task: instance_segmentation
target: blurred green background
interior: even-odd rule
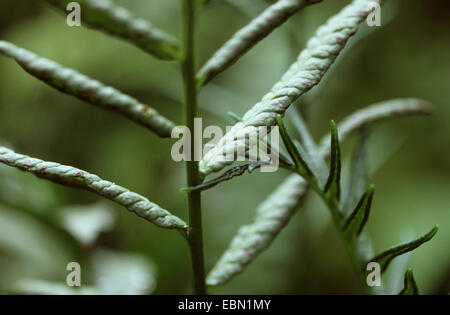
[[[433,240],[412,253],[409,260],[422,294],[448,293],[450,281],[450,162],[450,52],[450,7],[446,1],[390,1],[382,10],[382,27],[371,28],[364,24],[321,84],[305,96],[302,109],[317,140],[327,131],[330,119],[339,120],[358,108],[387,99],[399,97],[417,97],[432,101],[437,112],[431,117],[402,118],[371,127],[370,159],[373,167],[381,165],[372,180],[377,192],[368,226],[376,251],[425,233],[436,223],[441,228]],[[186,294],[191,292],[191,273],[188,247],[178,233],[159,229],[125,210],[92,194],[55,185],[16,170],[0,166],[0,293],[65,292],[66,263],[73,261],[81,263],[83,288],[110,293]],[[0,142],[18,152],[84,169],[142,194],[187,220],[186,197],[177,190],[184,185],[184,166],[170,159],[171,141],[161,139],[117,115],[93,107],[56,91],[31,77],[11,60],[0,58]],[[0,4],[0,37],[113,86],[156,108],[177,123],[181,122],[181,78],[177,64],[158,61],[133,46],[99,32],[81,27],[68,28],[64,16],[42,1],[2,0]],[[269,249],[229,284],[211,291],[220,294],[302,294],[306,293],[337,294],[360,293],[358,283],[334,227],[328,224],[328,213],[316,197],[310,193],[307,201]],[[316,28],[349,1],[327,0],[302,11],[205,88],[199,96],[204,125],[232,125],[226,114],[230,110],[242,115],[266,93],[294,60]],[[281,170],[276,173],[255,173],[232,180],[203,194],[206,266],[211,268],[240,226],[251,221],[256,207],[288,174]],[[222,43],[267,5],[263,0],[213,1],[199,13],[198,40],[199,65],[203,63]],[[180,33],[180,0],[122,1],[116,2],[178,37]],[[347,159],[355,144],[353,137],[343,147]]]

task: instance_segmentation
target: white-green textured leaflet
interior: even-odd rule
[[[109,87],[74,70],[42,57],[6,41],[0,41],[0,54],[12,58],[26,71],[38,79],[60,91],[78,98],[84,101],[101,108],[119,113],[139,124],[147,128],[162,137],[170,137],[175,124],[171,121],[161,115],[154,109],[141,103],[132,97],[121,92],[116,89]]]
[[[0,147],[0,163],[8,165],[33,174],[41,178],[49,180],[57,183],[90,191],[110,200],[124,207],[130,211],[162,228],[173,229],[186,229],[187,225],[183,220],[171,214],[166,210],[151,202],[146,198],[125,188],[108,181],[104,180],[97,176],[71,166],[67,166],[52,162],[48,162],[17,153],[4,147]]]
[[[306,47],[300,54],[297,60],[267,94],[244,115],[243,121],[238,123],[219,141],[215,147],[206,154],[199,164],[200,171],[205,175],[219,171],[233,162],[222,158],[224,152],[241,152],[249,149],[246,138],[257,132],[264,133],[265,128],[259,128],[263,126],[267,127],[276,125],[276,115],[282,115],[295,100],[319,83],[338,55],[345,46],[349,38],[355,34],[360,23],[365,20],[370,12],[369,4],[374,1],[368,0],[355,0],[318,29],[315,36],[309,40]]]

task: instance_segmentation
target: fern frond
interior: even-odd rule
[[[300,202],[305,196],[309,188],[307,184],[299,175],[293,174],[283,181],[276,190],[269,195],[266,200],[261,203],[257,210],[257,214],[262,213],[266,215],[257,215],[253,222],[243,227],[233,239],[229,247],[214,267],[211,272],[209,277],[211,285],[219,285],[229,280],[233,277],[238,274],[264,250],[272,243],[298,207]],[[343,121],[350,121],[344,124],[345,128],[343,134],[339,133],[339,126],[343,125],[338,125],[339,140],[342,144],[350,135],[369,123],[391,117],[430,113],[432,108],[427,102],[410,99],[409,101],[401,100],[388,101],[384,103],[370,106],[355,113]],[[320,157],[324,159],[330,156],[330,137],[329,135],[323,139],[327,142],[327,148],[322,147],[319,151]],[[271,231],[270,233],[266,233],[257,228],[264,226],[277,226],[280,228]],[[271,216],[271,212],[284,214],[278,223],[272,223],[276,216]],[[366,253],[361,251],[361,257],[365,259],[373,258],[373,253],[370,251]],[[357,241],[363,243],[368,241],[362,233]],[[237,254],[245,247],[240,244],[245,244],[246,251],[247,255]],[[263,247],[260,243],[261,235],[265,235]],[[290,196],[296,196],[298,202],[292,202]],[[360,246],[359,251],[368,250],[364,246]],[[271,205],[272,209],[270,211],[268,205]],[[276,206],[275,200],[280,206]],[[360,116],[365,118],[360,120]],[[259,209],[265,209],[263,212]]]
[[[0,147],[0,163],[8,165],[33,174],[40,178],[46,179],[59,184],[74,187],[93,192],[118,204],[124,207],[130,211],[162,228],[184,230],[187,226],[185,222],[179,218],[171,214],[166,210],[151,202],[146,198],[125,188],[108,181],[102,179],[98,176],[76,168],[59,164],[60,163],[49,162],[16,153],[13,151],[4,147]]]
[[[104,109],[119,113],[139,124],[149,129],[161,137],[171,137],[172,128],[176,127],[174,123],[161,115],[154,109],[141,103],[135,99],[111,87],[106,86],[100,82],[92,79],[74,70],[42,57],[6,41],[0,41],[0,54],[12,58],[26,71],[33,76],[54,88],[62,92],[73,96],[81,100]]]
[[[218,171],[233,162],[221,158],[224,152],[243,152],[242,148],[250,149],[245,135],[261,132],[260,126],[275,126],[277,115],[282,115],[295,100],[319,83],[351,36],[355,34],[359,25],[370,13],[368,5],[372,0],[354,0],[338,14],[329,19],[327,23],[319,28],[315,36],[308,42],[307,46],[301,53],[296,61],[283,76],[281,80],[275,84],[270,92],[263,97],[261,101],[252,107],[244,116],[242,122],[235,124],[232,128],[200,162],[199,167],[201,172],[205,175]]]

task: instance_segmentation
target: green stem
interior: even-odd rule
[[[194,119],[196,115],[197,105],[197,93],[195,75],[195,58],[194,45],[195,23],[195,0],[181,0],[183,4],[183,46],[184,56],[182,64],[182,69],[185,99],[183,113],[184,124],[191,132],[194,132]],[[190,247],[194,281],[195,294],[203,295],[207,293],[205,282],[205,276],[202,229],[201,206],[201,192],[198,191],[188,192],[189,223],[188,240]],[[186,161],[186,167],[187,187],[199,185],[202,181],[199,175],[198,168],[198,163],[192,159],[192,161]]]
[[[362,263],[359,258],[358,249],[345,234],[343,227],[341,214],[339,210],[338,205],[332,200],[329,199],[314,179],[304,175],[299,169],[296,169],[295,172],[306,180],[311,188],[316,192],[326,205],[330,212],[343,242],[354,269],[358,276],[360,281],[363,288],[368,293],[372,294],[373,292],[370,287],[367,286],[364,272],[362,268]]]

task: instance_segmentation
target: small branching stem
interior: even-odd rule
[[[196,115],[197,103],[197,92],[195,74],[195,58],[194,43],[195,21],[195,0],[181,0],[183,4],[183,52],[182,71],[183,77],[185,98],[183,115],[184,125],[193,131],[194,129],[194,119]],[[194,284],[195,294],[203,295],[207,293],[205,281],[205,276],[202,229],[201,204],[201,191],[192,191],[188,193],[189,225],[187,240],[190,248],[193,272],[194,276]],[[196,186],[201,184],[202,180],[199,175],[198,168],[198,163],[195,161],[186,161],[186,168],[187,186]]]
[[[363,289],[365,289],[366,293],[372,293],[371,288],[367,286],[364,271],[362,267],[362,261],[360,260],[357,246],[345,235],[344,230],[344,222],[342,214],[336,201],[331,198],[329,198],[319,186],[314,178],[305,175],[304,173],[297,169],[291,168],[292,170],[305,179],[309,186],[311,188],[315,191],[325,204],[329,210],[339,234],[343,242],[353,267],[361,282]]]

